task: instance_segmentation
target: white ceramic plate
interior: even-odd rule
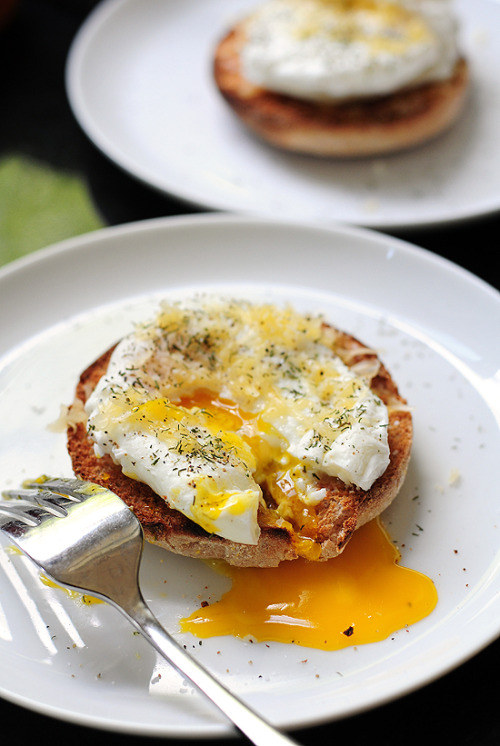
[[[230,112],[215,89],[210,75],[214,44],[231,23],[259,0],[108,0],[97,7],[80,30],[70,51],[67,68],[67,91],[75,116],[93,142],[119,165],[142,181],[194,204],[210,208],[271,217],[345,223],[384,228],[437,224],[489,213],[500,208],[500,142],[497,124],[500,119],[500,90],[497,72],[500,67],[500,49],[494,29],[500,28],[500,4],[495,0],[457,0],[456,6],[462,27],[462,46],[470,61],[473,81],[471,100],[463,117],[451,131],[428,145],[397,156],[346,162],[326,161],[279,152],[255,140]]]
[[[398,697],[449,671],[495,639],[500,631],[499,506],[497,488],[499,441],[499,353],[500,303],[498,294],[480,280],[436,256],[393,239],[361,229],[331,229],[214,215],[153,221],[99,231],[39,252],[0,271],[0,317],[5,319],[0,350],[0,471],[3,487],[16,486],[27,477],[44,473],[71,475],[64,434],[50,429],[62,404],[71,402],[79,372],[144,314],[150,314],[160,296],[203,288],[293,302],[298,308],[323,311],[331,321],[378,349],[415,410],[415,444],[411,467],[401,495],[384,517],[392,538],[402,546],[402,563],[425,573],[438,585],[439,605],[428,618],[382,642],[330,653],[279,644],[253,644],[228,637],[199,642],[178,632],[178,619],[198,607],[200,593],[216,597],[225,582],[202,563],[147,546],[142,577],[144,593],[162,622],[225,683],[278,726],[292,728],[340,718]],[[105,605],[82,606],[62,591],[43,585],[27,559],[10,551],[2,539],[0,614],[0,695],[32,709],[78,723],[135,734],[202,737],[228,733],[228,727],[213,709],[162,662],[119,613]]]

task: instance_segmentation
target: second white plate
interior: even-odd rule
[[[87,19],[74,41],[67,63],[67,91],[72,108],[83,129],[100,149],[131,174],[158,189],[207,208],[273,217],[347,223],[380,228],[391,228],[439,224],[488,213],[500,209],[500,143],[497,124],[500,119],[500,90],[497,73],[500,66],[500,50],[494,30],[500,28],[500,4],[494,0],[455,0],[462,31],[462,46],[472,66],[472,93],[465,114],[452,130],[428,145],[390,157],[345,162],[316,159],[284,153],[258,142],[237,122],[216,91],[211,74],[214,45],[231,24],[259,0],[105,0]]]

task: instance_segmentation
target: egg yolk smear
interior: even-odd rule
[[[281,563],[277,568],[242,568],[214,562],[214,567],[232,580],[232,587],[219,601],[202,607],[181,621],[181,630],[202,638],[230,635],[240,638],[249,637],[260,642],[273,641],[326,650],[333,650],[383,640],[396,631],[413,624],[431,613],[437,602],[437,592],[432,580],[418,572],[399,565],[400,553],[391,541],[378,518],[357,530],[341,555],[325,562],[312,562],[302,559]]]

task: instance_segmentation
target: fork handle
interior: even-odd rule
[[[225,714],[238,730],[257,746],[291,746],[297,743],[276,729],[233,694],[189,654],[184,649],[162,626],[153,614],[141,596],[127,609],[122,606],[118,607],[162,656],[181,673],[185,676]]]

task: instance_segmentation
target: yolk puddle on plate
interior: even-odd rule
[[[343,553],[339,557],[323,562],[313,562],[302,559],[282,563],[276,568],[242,568],[216,563],[214,567],[232,579],[232,587],[218,602],[203,606],[181,622],[181,629],[201,638],[230,635],[242,638],[249,637],[259,641],[277,641],[326,650],[335,650],[349,646],[374,642],[387,638],[390,634],[422,619],[432,612],[437,602],[437,592],[432,580],[419,572],[397,565],[400,555],[379,520],[375,519],[356,531]]]

